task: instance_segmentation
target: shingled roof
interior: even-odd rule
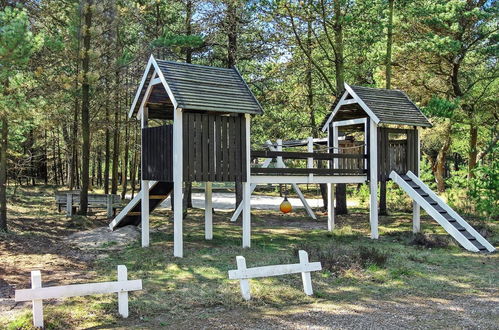
[[[158,104],[162,102],[161,98],[169,98],[170,108],[174,105],[185,110],[209,111],[213,112],[263,114],[262,107],[256,99],[236,68],[223,68],[158,60],[151,57],[151,65],[148,73],[144,75],[143,82],[139,88],[130,113],[131,116],[138,111],[155,69],[165,88],[162,95],[160,91],[148,97],[153,99],[152,103]]]
[[[379,124],[393,124],[428,127],[431,127],[431,124],[421,111],[409,98],[405,93],[399,90],[386,89],[355,86],[350,86],[345,84],[345,89],[344,94],[346,93],[348,97],[358,101],[354,104],[342,105],[337,109],[337,113],[334,112],[340,102],[341,98],[337,98],[332,107],[332,111],[331,115],[327,117],[323,123],[324,128],[332,119],[332,116],[340,113],[343,108],[350,110],[354,107],[361,108]]]

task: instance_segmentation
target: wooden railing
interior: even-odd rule
[[[251,159],[264,158],[299,159],[308,160],[307,167],[303,168],[263,167],[251,167],[251,173],[254,174],[293,175],[307,175],[311,174],[326,175],[360,175],[368,173],[363,160],[367,159],[367,155],[363,154],[351,154],[304,152],[289,152],[281,151],[258,150],[254,151],[251,151]],[[346,168],[316,168],[310,167],[314,160],[323,161],[331,161],[336,159],[345,160],[354,160],[358,167]]]

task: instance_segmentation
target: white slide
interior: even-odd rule
[[[496,249],[460,216],[451,208],[414,174],[410,171],[405,175],[400,176],[394,170],[390,174],[390,178],[400,187],[420,206],[431,216],[455,239],[467,250],[474,252],[492,252]]]

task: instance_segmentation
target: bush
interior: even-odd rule
[[[440,235],[433,235],[420,233],[416,233],[410,244],[426,248],[441,248],[448,247],[450,242],[449,241],[448,237]]]
[[[473,171],[475,177],[470,180],[469,196],[474,203],[476,211],[479,215],[483,216],[490,220],[497,219],[499,218],[499,160],[493,155],[498,156],[492,151],[489,165],[484,165],[482,164],[477,166]]]
[[[385,252],[373,247],[363,247],[353,248],[341,247],[331,244],[324,246],[316,246],[307,244],[303,244],[295,248],[294,252],[297,256],[299,250],[305,250],[309,255],[309,259],[313,261],[320,261],[323,269],[327,270],[336,275],[339,275],[351,269],[366,269],[372,266],[376,266],[380,268],[384,268],[388,259],[388,254]]]

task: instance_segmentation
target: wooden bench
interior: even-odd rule
[[[121,200],[119,195],[113,194],[88,194],[88,208],[103,208],[107,210],[107,218],[113,218],[114,214],[117,207],[121,206]],[[56,203],[58,207],[59,213],[64,207],[67,212],[67,216],[72,216],[80,205],[80,191],[78,190],[66,191],[57,191],[55,195]]]

